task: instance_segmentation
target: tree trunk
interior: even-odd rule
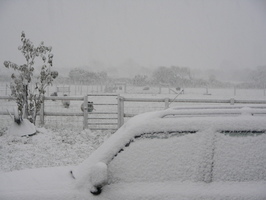
[[[28,85],[24,85],[25,88],[24,89],[25,93],[24,91],[24,105],[25,107],[23,115],[25,115],[22,117],[27,119],[28,117]]]

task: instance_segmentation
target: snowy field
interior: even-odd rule
[[[93,145],[97,146],[110,135],[99,137],[99,133],[84,131],[73,137],[66,132],[59,133],[48,133],[48,130],[40,129],[38,135],[28,138],[20,138],[20,147],[36,143],[38,148],[32,150],[28,160],[35,156],[42,156],[38,149],[42,151],[45,149],[49,157],[63,157],[62,161],[66,162],[61,165],[69,165],[63,167],[16,171],[0,174],[0,198],[5,199],[67,199],[154,199],[176,199],[180,197],[184,199],[200,199],[261,200],[266,198],[265,183],[266,172],[265,167],[265,147],[266,135],[260,132],[255,133],[251,132],[239,137],[234,130],[239,127],[244,130],[266,130],[265,117],[257,117],[247,114],[252,111],[248,109],[238,110],[241,115],[237,117],[233,116],[219,117],[194,117],[180,118],[170,117],[166,120],[160,117],[177,113],[175,109],[169,109],[164,111],[139,115],[131,120],[97,150],[87,159],[78,166],[68,166],[75,164],[65,158],[69,157],[77,161],[83,156],[80,150],[89,154],[93,151]],[[90,192],[93,186],[102,180],[107,178],[106,163],[110,161],[108,169],[110,184],[104,185],[102,194],[94,197]],[[62,148],[58,151],[54,148],[48,154],[47,146],[41,144],[46,142]],[[191,131],[197,129],[198,133],[184,134],[180,131],[187,130],[188,124]],[[82,144],[81,140],[85,140],[84,150],[78,149],[76,143]],[[60,161],[55,162],[52,158],[49,167],[56,163],[60,166]],[[230,134],[214,130],[232,130]],[[135,138],[130,145],[127,145],[130,138]],[[178,132],[169,132],[174,129]],[[51,138],[50,134],[57,135]],[[40,157],[40,162],[45,163]],[[126,162],[127,158],[131,162]]]
[[[45,127],[39,129],[37,135],[30,137],[19,137],[11,136],[6,133],[8,126],[12,123],[9,116],[0,116],[1,120],[0,133],[0,171],[4,172],[30,168],[70,165],[79,163],[90,155],[91,152],[95,150],[113,131],[98,131],[82,130],[82,117],[47,117],[45,123]],[[235,91],[233,88],[225,89],[208,89],[208,93],[206,96],[206,88],[185,88],[185,93],[178,96],[179,99],[228,99],[232,98],[250,100],[266,100],[265,91],[260,89],[256,90],[239,89]],[[173,92],[169,93],[169,88],[162,88],[162,94],[158,94],[158,88],[152,88],[148,91],[144,91],[142,87],[127,87],[128,94],[121,91],[121,96],[139,98],[174,98],[177,96]],[[164,103],[143,103],[125,102],[125,113],[137,114],[145,112],[164,109]],[[46,106],[47,111],[81,112],[80,107],[82,101],[72,101],[69,109],[64,108],[60,102],[49,101]],[[72,86],[70,95],[75,96],[75,91],[77,96],[85,95],[87,92],[91,92],[91,88],[85,86],[82,87]],[[113,103],[117,102],[116,97],[93,97],[91,100],[98,103],[105,102]],[[1,100],[0,109],[4,111],[13,107],[16,103],[4,100]],[[95,106],[96,111],[101,111],[106,110],[111,111],[115,111],[117,107],[99,107]],[[193,105],[197,104],[179,103],[170,103],[170,107]],[[3,89],[0,94],[4,97],[5,93]],[[54,92],[54,88],[50,88],[49,93]],[[93,92],[97,92],[96,85]]]
[[[225,89],[209,88],[208,89],[204,88],[184,88],[184,94],[179,95],[176,99],[217,99],[228,100],[232,98],[239,100],[266,100],[266,95],[264,89],[239,89],[229,88]],[[168,98],[173,99],[176,97],[175,88],[166,88],[168,87],[161,88],[161,94],[159,88],[160,87],[150,87],[149,90],[143,90],[145,87],[137,87],[127,86],[125,94],[124,88],[116,90],[114,94],[119,94],[126,98],[152,98],[157,99]],[[45,128],[56,130],[63,128],[70,129],[81,132],[83,124],[83,118],[78,116],[66,117],[51,116],[49,117],[45,117]],[[155,110],[161,110],[165,108],[164,102],[157,103],[143,102],[125,102],[125,113],[134,115]],[[61,101],[45,101],[45,112],[59,112],[72,113],[81,112],[80,107],[83,102],[81,101],[70,101],[70,108],[64,108]],[[103,93],[104,89],[104,86],[90,86],[70,85],[70,93],[66,93],[70,96],[78,96],[82,97],[89,93],[94,94]],[[102,97],[90,96],[88,101],[92,101],[95,104],[101,104],[105,103],[116,104],[117,100],[116,96]],[[94,105],[95,112],[117,112],[117,105],[110,106]],[[15,105],[15,101],[0,100],[0,111],[6,111],[6,109],[12,110]],[[1,121],[0,132],[3,132],[10,123],[10,116],[0,116]],[[204,104],[186,103],[174,103],[170,102],[170,107],[197,105],[202,105]],[[68,87],[68,85],[55,85],[47,89],[47,96],[56,91],[56,87]],[[3,84],[0,88],[0,94],[4,96],[9,93]],[[62,91],[57,95],[63,96]],[[108,122],[116,122],[116,121],[112,120]],[[97,121],[90,120],[92,123]],[[106,126],[112,128],[115,126]],[[108,116],[112,118],[116,116]],[[125,121],[129,120],[125,117]]]
[[[56,131],[43,128],[39,128],[36,135],[29,137],[24,137],[14,136],[4,133],[0,137],[0,172],[5,172],[26,169],[43,167],[62,166],[75,165],[80,163],[89,156],[91,152],[95,150],[104,140],[110,136],[110,131],[101,132],[97,131],[92,132],[87,130],[76,132],[69,130],[63,129]]]

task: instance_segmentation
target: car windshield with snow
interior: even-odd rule
[[[266,109],[261,107],[233,107],[199,108],[173,109],[142,114],[134,117],[126,123],[83,162],[79,165],[74,167],[64,167],[27,170],[0,174],[0,199],[124,199],[238,199],[266,199],[266,144]]]

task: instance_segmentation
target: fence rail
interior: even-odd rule
[[[43,125],[45,124],[45,117],[52,116],[74,116],[83,117],[83,129],[89,128],[93,130],[108,130],[112,129],[115,130],[122,126],[125,122],[125,118],[129,118],[134,116],[137,114],[129,113],[125,112],[125,102],[130,102],[149,103],[154,102],[163,103],[166,110],[172,103],[213,103],[228,104],[232,105],[237,104],[266,104],[266,100],[239,100],[231,98],[232,99],[182,99],[160,98],[126,98],[116,94],[89,94],[85,96],[76,97],[66,96],[56,96],[44,97],[44,102],[39,113],[40,120],[40,124]],[[76,112],[62,112],[46,111],[46,102],[52,100],[56,100],[82,101],[84,104],[84,111]],[[116,106],[115,111],[98,111],[88,112],[87,106],[88,98],[92,96],[107,96],[117,98],[116,103],[99,103],[93,104],[101,107],[104,106]],[[0,100],[14,100],[14,98],[7,96],[0,96]],[[9,112],[7,111],[0,110],[0,115],[9,115]],[[111,128],[103,127],[107,125],[113,126]],[[92,128],[88,126],[97,126]],[[117,120],[115,122],[109,120]],[[12,110],[10,113],[13,114]],[[95,120],[97,121],[90,121]]]
[[[89,122],[89,120],[96,120],[100,121],[109,120],[118,120],[118,118],[116,117],[110,117],[110,115],[114,115],[118,116],[118,112],[117,111],[113,112],[114,111],[96,112],[98,111],[93,112],[93,113],[88,112],[88,104],[87,104],[89,95],[90,96],[99,96],[116,97],[119,95],[115,94],[89,94],[83,97],[72,97],[68,96],[60,97],[44,97],[44,102],[42,107],[42,111],[40,113],[41,124],[43,125],[44,123],[44,117],[47,116],[83,116],[83,129],[85,129],[89,128],[89,125],[97,126],[96,128],[90,127],[90,129],[95,130],[99,130],[97,129],[103,130],[107,130],[107,128],[101,127],[99,126],[104,126],[109,125],[116,126],[116,128],[108,128],[116,130],[118,128],[118,123],[102,122]],[[83,101],[83,103],[84,107],[83,112],[73,112],[69,113],[63,112],[47,112],[43,109],[45,109],[45,100],[70,100]],[[116,106],[119,104],[115,103],[97,103],[92,105],[96,106]],[[93,115],[95,117],[91,117],[92,113]]]

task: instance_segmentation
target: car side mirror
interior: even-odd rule
[[[98,162],[98,163],[92,166],[90,170],[90,182],[92,186],[91,187],[90,192],[95,195],[99,195],[101,193],[102,189],[103,186],[107,184],[108,174],[107,170],[107,166],[106,164],[102,162]]]

